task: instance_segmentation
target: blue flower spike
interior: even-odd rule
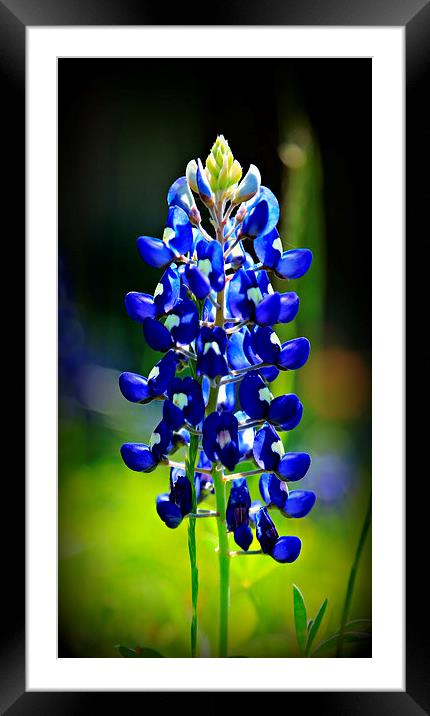
[[[157,480],[170,467],[169,487],[155,498],[155,509],[161,520],[170,530],[188,522],[193,601],[195,606],[197,577],[192,555],[197,555],[195,520],[202,517],[218,520],[220,574],[228,574],[228,559],[238,554],[268,555],[279,564],[293,563],[301,553],[301,540],[293,535],[280,535],[270,515],[277,509],[287,525],[310,514],[317,500],[312,490],[292,489],[292,484],[305,478],[312,462],[308,452],[285,451],[283,432],[299,429],[304,409],[298,394],[279,394],[274,383],[281,371],[302,369],[310,357],[310,342],[303,336],[281,342],[278,325],[294,322],[301,304],[297,291],[278,289],[282,281],[297,281],[311,269],[313,254],[307,247],[289,247],[279,233],[280,206],[273,192],[261,182],[260,169],[251,163],[245,176],[225,137],[219,135],[204,160],[197,158],[184,163],[185,171],[168,188],[165,221],[153,236],[141,235],[137,240],[138,254],[150,267],[160,269],[158,284],[135,286],[145,291],[129,291],[125,297],[126,314],[139,325],[147,346],[162,355],[144,373],[127,371],[119,374],[119,389],[126,400],[142,407],[155,400],[159,410],[158,424],[138,442],[126,442],[119,450],[125,466],[134,472],[154,473]],[[229,586],[223,582],[220,615],[228,613]],[[253,527],[261,549],[252,549]],[[226,641],[219,655],[228,656]],[[142,359],[145,365],[151,353],[146,350]],[[233,540],[238,549],[230,551]]]

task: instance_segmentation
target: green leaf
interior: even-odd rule
[[[320,626],[326,610],[328,602],[328,599],[326,598],[321,605],[316,616],[308,633],[306,647],[306,655],[308,654],[311,646],[316,636]]]
[[[307,625],[307,614],[305,602],[302,594],[299,588],[295,585],[293,585],[293,597],[294,615],[296,634],[297,639],[300,650],[304,653],[306,645]]]
[[[370,629],[372,624],[371,619],[357,619],[348,621],[345,625],[345,630],[350,631],[352,626],[352,631],[357,631],[361,632],[367,629]]]
[[[309,619],[307,625],[307,630],[308,634],[310,630],[311,629],[314,622],[314,620],[313,619]]]
[[[318,653],[327,651],[336,645],[339,638],[339,634],[335,634],[319,644],[312,653],[312,657]],[[343,642],[352,643],[358,642],[370,639],[370,635],[366,633],[358,632],[345,632],[343,636]]]
[[[116,645],[115,649],[116,648],[123,657],[128,658],[164,658],[162,654],[155,650],[150,648],[142,647],[137,646],[134,650],[127,647],[120,645]]]

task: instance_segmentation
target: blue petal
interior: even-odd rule
[[[275,268],[282,257],[282,243],[276,228],[264,235],[257,238],[254,243],[254,249],[259,260],[266,268]]]
[[[282,344],[282,348],[278,358],[277,364],[280,369],[285,370],[289,369],[291,370],[300,368],[307,362],[310,352],[310,344],[307,338],[303,337],[293,339]]]
[[[272,397],[263,379],[256,372],[252,371],[245,376],[240,383],[239,392],[239,398],[242,409],[246,412],[249,417],[254,420],[259,420],[268,416],[270,403]]]
[[[248,515],[249,509],[251,504],[251,500],[246,478],[240,478],[232,481],[232,484],[226,511],[227,530],[233,531],[238,527],[243,524],[247,525],[249,520]]]
[[[227,383],[227,384],[219,386],[218,394],[217,407],[218,411],[226,410],[232,412],[234,409],[236,401],[235,388],[235,383]]]
[[[158,239],[146,236],[140,236],[137,240],[137,247],[140,257],[149,265],[158,269],[166,267],[173,259],[174,255],[170,248],[162,241]]]
[[[148,377],[148,382],[153,396],[158,396],[164,393],[170,383],[174,378],[179,361],[177,356],[173,350],[166,353],[151,371]]]
[[[154,300],[159,316],[167,313],[173,309],[179,300],[181,283],[178,269],[174,266],[170,266],[164,273],[157,286],[154,293]]]
[[[280,478],[286,481],[297,481],[303,478],[309,468],[311,461],[310,454],[298,452],[289,452],[284,455],[280,461],[276,471]]]
[[[197,375],[205,375],[212,379],[216,378],[218,376],[224,376],[228,374],[228,368],[225,356],[219,354],[210,346],[205,354],[199,354],[197,360]]]
[[[251,364],[244,352],[243,346],[245,335],[244,329],[235,333],[230,336],[228,341],[227,352],[228,361],[230,366],[233,370],[249,367]]]
[[[171,437],[171,442],[168,447],[168,456],[174,453],[181,448],[186,447],[190,445],[190,433],[185,429],[183,428],[177,432],[175,430]]]
[[[243,245],[240,240],[234,247],[229,254],[226,260],[226,265],[235,269],[241,266],[245,263],[246,258],[245,251]],[[236,240],[234,233],[232,237],[225,244],[224,248],[225,252],[231,247]]]
[[[135,471],[146,472],[152,471],[156,467],[157,462],[147,444],[127,443],[122,445],[120,450],[122,458],[127,467]]]
[[[288,497],[288,489],[286,483],[282,482],[274,473],[263,473],[260,478],[259,485],[260,492],[263,499],[267,505],[274,505],[280,509],[283,509]]]
[[[234,196],[234,203],[239,203],[249,201],[258,193],[261,183],[261,178],[259,170],[256,166],[251,164],[247,173],[240,183]]]
[[[179,430],[184,424],[185,420],[183,412],[180,408],[173,404],[172,400],[165,400],[163,404],[163,419],[169,426],[173,430]]]
[[[140,402],[144,403],[152,400],[152,393],[147,379],[139,374],[128,372],[124,372],[119,377],[119,385],[121,392],[125,398],[131,402]]]
[[[192,491],[190,481],[183,470],[172,468],[170,472],[170,486],[171,484],[170,498],[179,508],[183,517],[192,511]]]
[[[128,314],[134,321],[142,322],[147,318],[155,318],[157,315],[157,309],[153,297],[147,294],[135,292],[129,292],[125,297],[125,306]]]
[[[173,401],[175,393],[176,394],[184,393],[187,397],[187,404],[183,409],[184,415],[189,423],[195,426],[199,424],[204,417],[205,405],[203,398],[202,389],[198,382],[194,379],[190,377],[187,377],[182,380],[178,378],[174,380],[169,388],[169,396]]]
[[[303,414],[303,405],[295,394],[290,394],[277,397],[271,402],[268,414],[268,420],[282,430],[293,430],[299,423]]]
[[[195,204],[193,196],[185,176],[184,176],[177,179],[171,186],[167,195],[167,202],[169,206],[178,206],[188,214],[192,206]]]
[[[179,508],[179,507],[172,502],[169,495],[165,493],[157,496],[156,501],[156,509],[158,514],[167,527],[172,529],[176,528],[181,524],[183,517]]]
[[[253,451],[254,458],[258,466],[269,471],[277,471],[281,458],[281,453],[283,456],[283,445],[279,436],[272,426],[265,424],[256,434]]]
[[[227,343],[227,336],[223,328],[218,327],[212,328],[206,327],[202,327],[198,336],[196,344],[197,348],[197,366],[196,364],[197,375],[206,374],[210,379],[220,376],[228,374],[228,368],[225,354]]]
[[[242,524],[234,530],[234,540],[239,547],[247,552],[253,540],[253,534],[251,529],[248,524]]]
[[[299,305],[300,301],[298,295],[294,292],[288,292],[280,295],[281,300],[281,304],[279,318],[279,322],[283,323],[287,323],[293,320],[297,314],[299,309]]]
[[[283,563],[290,563],[295,561],[299,556],[301,549],[301,541],[298,537],[292,536],[282,536],[277,541],[273,548],[271,556],[278,562]]]
[[[311,265],[313,256],[311,251],[308,249],[293,249],[283,253],[275,267],[276,274],[282,278],[295,279],[299,278],[307,272]]]
[[[210,261],[212,268],[211,272],[209,273],[209,277],[212,289],[216,292],[222,291],[225,285],[225,275],[223,251],[221,245],[216,241],[212,241],[207,248],[205,259],[206,258]]]
[[[198,158],[198,166],[197,170],[196,175],[197,186],[199,191],[200,197],[205,204],[213,204],[214,196],[202,164],[201,160]]]
[[[279,204],[274,194],[267,187],[261,186],[259,193],[246,205],[250,208],[255,206],[259,202],[263,200],[268,204],[268,217],[264,233],[266,234],[272,231],[278,223],[280,214]]]
[[[255,326],[251,334],[251,341],[254,352],[263,362],[275,365],[281,350],[281,343],[275,331],[269,326]]]
[[[248,460],[252,457],[253,453],[253,448],[255,436],[256,431],[254,427],[249,427],[238,431],[238,435],[239,441],[240,461]],[[246,414],[242,411],[237,411],[235,414],[239,421],[242,421],[247,418]]]
[[[213,461],[219,460],[226,467],[230,470],[233,470],[239,460],[240,456],[238,446],[238,423],[237,419],[232,413],[224,412],[220,414],[213,412],[205,420],[203,424],[203,438],[202,440],[203,448],[208,458]]]
[[[263,506],[261,502],[258,500],[253,500],[251,504],[249,515],[250,524],[255,527],[256,525],[256,515]]]
[[[146,318],[143,324],[143,331],[145,339],[149,346],[154,350],[162,352],[168,351],[173,345],[172,336],[166,327],[161,323],[155,319],[150,318]]]
[[[216,432],[219,422],[219,415],[216,411],[207,416],[203,424],[203,434],[202,443],[204,452],[211,462],[216,462],[218,458],[217,455],[218,445],[216,441]]]
[[[238,446],[238,439],[236,436],[236,439],[220,450],[218,451],[219,459],[224,466],[229,470],[233,470],[236,466],[240,459],[240,454]]]
[[[294,490],[290,492],[288,499],[287,499],[283,508],[283,512],[288,516],[294,518],[301,518],[306,516],[312,509],[316,500],[316,494],[312,491]]]
[[[172,446],[172,430],[165,420],[161,420],[154,430],[151,437],[150,444],[150,448],[154,459],[158,462],[166,457]]]
[[[257,203],[254,207],[250,208],[247,213],[240,230],[241,235],[246,237],[252,239],[259,235],[267,232],[267,228],[269,217],[269,207],[267,202],[263,199]]]
[[[279,536],[273,521],[269,515],[266,507],[263,507],[255,514],[256,536],[264,553],[271,554],[279,538]]]
[[[192,226],[185,211],[178,206],[173,206],[169,208],[166,227],[171,228],[175,233],[174,237],[169,239],[169,248],[178,256],[184,255],[192,251],[193,243],[193,237]]]
[[[280,315],[284,315],[284,309],[281,303],[282,296],[276,292],[277,293],[267,295],[255,308],[255,322],[261,326],[269,326],[282,320]]]
[[[170,332],[175,342],[183,345],[187,345],[194,341],[198,334],[199,330],[199,321],[198,310],[196,304],[188,298],[177,305],[171,314],[178,317],[179,321],[178,325],[172,325]]]
[[[239,318],[242,320],[248,320],[251,315],[251,303],[248,297],[248,290],[254,288],[250,273],[243,269],[239,269],[233,279],[229,282],[227,292],[227,304],[230,312],[230,316]]]
[[[211,290],[211,285],[208,277],[203,274],[196,265],[187,265],[186,270],[186,276],[190,289],[197,299],[200,300],[207,297]]]
[[[263,368],[258,371],[261,376],[268,382],[272,382],[277,378],[279,374],[279,370],[275,367],[267,367]]]

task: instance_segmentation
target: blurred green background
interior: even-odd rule
[[[145,266],[136,253],[135,240],[142,233],[160,237],[166,220],[166,191],[193,157],[205,158],[218,133],[223,133],[245,171],[251,162],[259,166],[263,182],[280,198],[283,247],[308,246],[315,254],[309,275],[287,286],[302,297],[297,321],[277,331],[282,339],[305,334],[313,344],[310,360],[301,371],[284,374],[273,385],[275,394],[296,390],[306,407],[301,425],[288,435],[288,449],[309,451],[314,461],[300,487],[317,491],[317,503],[309,518],[294,521],[273,515],[280,534],[297,534],[304,544],[298,562],[281,566],[268,557],[233,558],[231,568],[230,654],[253,657],[298,656],[293,619],[292,583],[300,586],[312,617],[325,596],[330,600],[319,638],[330,635],[338,628],[349,573],[370,492],[371,442],[371,61],[366,59],[189,59],[59,59],[59,523],[59,656],[116,657],[115,644],[150,646],[171,657],[189,657],[190,587],[186,523],[169,531],[155,513],[155,495],[168,489],[168,471],[163,467],[146,476],[126,470],[118,451],[123,441],[146,441],[160,416],[159,403],[140,407],[126,402],[118,391],[118,374],[125,369],[146,375],[159,357],[144,344],[141,328],[126,316],[123,299],[127,290],[153,292],[160,273]],[[216,528],[210,519],[197,522],[199,573],[199,655],[215,657],[218,619]],[[368,537],[359,570],[350,617],[371,618],[371,541]],[[258,498],[258,477],[249,480],[253,500]],[[366,655],[346,646],[345,655]]]

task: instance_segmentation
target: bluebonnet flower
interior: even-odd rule
[[[166,525],[171,528],[177,528],[185,516],[189,514],[192,510],[192,492],[191,485],[184,471],[173,467],[170,472],[170,493],[165,493],[157,496],[156,501],[156,506],[157,512]]]
[[[278,431],[293,430],[301,420],[304,407],[296,394],[273,396],[270,385],[282,371],[299,369],[308,361],[310,344],[304,336],[281,342],[273,326],[295,320],[300,302],[296,291],[274,291],[269,274],[285,280],[301,278],[311,267],[313,253],[304,247],[285,250],[277,228],[281,210],[275,195],[262,184],[259,169],[252,164],[242,179],[242,168],[222,135],[215,142],[205,162],[198,158],[189,161],[184,175],[172,182],[167,195],[167,218],[162,237],[140,236],[137,240],[138,254],[151,266],[164,270],[153,294],[133,291],[126,295],[125,304],[129,317],[141,324],[147,345],[164,354],[146,378],[138,373],[124,372],[119,377],[120,392],[131,402],[145,404],[155,399],[163,401],[163,416],[147,443],[127,443],[120,448],[125,465],[138,472],[151,472],[160,464],[170,464],[170,491],[157,496],[156,511],[168,527],[176,528],[200,502],[214,493],[218,507],[220,485],[231,479],[231,488],[225,515],[203,509],[197,516],[215,516],[225,522],[239,548],[248,551],[253,539],[250,525],[254,523],[262,551],[280,562],[292,562],[298,557],[302,542],[295,536],[279,536],[267,510],[276,507],[286,517],[305,517],[315,504],[315,494],[308,490],[289,490],[287,484],[302,479],[310,467],[310,456],[304,452],[286,452]],[[252,501],[245,475],[261,474],[259,485],[263,503]],[[225,476],[224,470],[232,472],[243,461],[252,461],[257,469]],[[170,455],[191,445],[185,464],[171,461]],[[194,453],[194,481],[184,468]],[[202,214],[209,214],[211,226],[207,231],[202,222]],[[198,201],[206,207],[200,214]]]
[[[203,424],[203,438],[202,442],[204,451],[209,459],[214,462],[219,461],[229,470],[233,470],[238,462],[240,457],[238,431],[238,420],[233,414],[224,411],[220,413],[214,412],[207,416]]]
[[[187,264],[185,270],[185,277],[188,283],[190,289],[196,298],[200,300],[207,297],[212,290],[216,293],[223,290],[225,283],[224,261],[222,247],[218,242],[214,241],[209,242],[203,238],[197,242],[195,252],[196,260],[196,264]]]
[[[180,274],[176,266],[173,264],[166,269],[155,290],[153,297],[148,294],[136,292],[128,292],[125,298],[125,304],[127,312],[132,319],[142,323],[147,318],[157,318],[170,312],[175,306],[180,298],[181,282]]]
[[[167,317],[164,324],[154,318],[146,318],[143,322],[143,330],[145,339],[148,344],[154,350],[162,352],[166,352],[178,344],[185,346],[189,345],[197,336],[199,332],[199,326],[198,309],[194,302],[189,299],[181,299]]]
[[[299,309],[299,296],[294,292],[289,292],[282,294],[274,291],[268,278],[267,272],[263,271],[256,272],[250,269],[240,268],[228,285],[227,298],[227,303],[232,316],[239,318],[243,321],[252,321],[261,326],[270,326],[277,323],[288,323],[294,319]]]
[[[173,431],[163,419],[153,431],[148,445],[139,443],[126,443],[121,448],[121,455],[126,465],[132,470],[144,472],[149,472],[153,470],[159,462],[165,459],[174,446],[173,439]]]
[[[247,213],[240,230],[240,234],[242,238],[256,239],[257,237],[266,235],[275,227],[278,222],[280,214],[279,204],[275,196],[267,187],[261,186],[257,195],[247,203]]]
[[[193,242],[193,237],[192,226],[186,211],[176,204],[169,207],[167,220],[162,239],[155,238],[147,236],[140,236],[137,240],[137,245],[138,251],[142,259],[151,266],[155,268],[165,268],[177,258],[186,255],[192,250]]]
[[[269,382],[275,380],[281,370],[295,370],[301,367],[307,362],[310,352],[310,345],[309,340],[303,337],[292,339],[281,344],[276,332],[270,327],[254,326],[251,332],[246,326],[236,332],[229,338],[227,350],[228,361],[231,369],[236,370],[250,369],[254,366],[260,375]],[[259,364],[264,364],[265,367],[259,368]]]
[[[284,252],[281,239],[276,228],[268,233],[255,239],[254,246],[255,252],[263,268],[269,270],[273,270],[278,277],[284,279],[296,279],[301,277],[309,270],[313,257],[312,252],[308,249],[292,249]]]
[[[173,351],[169,351],[152,369],[147,378],[135,373],[127,372],[122,373],[119,377],[119,383],[120,389],[125,398],[131,402],[144,403],[148,403],[161,396],[166,392],[169,385],[174,379],[180,360],[177,354]]]
[[[299,556],[301,549],[301,540],[295,536],[279,536],[276,527],[268,513],[267,508],[263,507],[255,514],[256,532],[256,536],[264,553],[270,555],[277,561],[283,563],[290,563],[295,561]]]
[[[238,434],[239,438],[239,449],[240,457],[239,462],[246,460],[251,459],[253,454],[253,448],[256,430],[253,426],[242,428],[241,425],[246,425],[247,421],[247,414],[243,411],[237,411],[235,414],[239,424],[239,430]]]
[[[281,480],[290,481],[297,481],[303,478],[310,466],[310,457],[307,453],[297,452],[290,452],[286,453],[282,441],[274,428],[270,425],[266,424],[257,433],[254,442],[253,452],[255,460],[258,466],[266,470],[275,472]]]
[[[226,358],[227,335],[224,329],[218,326],[211,328],[204,326],[201,329],[196,342],[197,352],[197,375],[205,374],[211,379],[221,376],[227,375],[228,369]]]
[[[226,514],[227,530],[233,532],[235,542],[244,550],[247,551],[252,542],[253,538],[252,531],[249,525],[249,509],[251,505],[251,499],[247,483],[245,478],[240,478],[232,481],[231,489],[227,506]]]
[[[179,429],[187,422],[192,425],[197,426],[203,419],[205,410],[205,406],[201,387],[197,381],[190,377],[182,378],[174,378],[169,385],[167,390],[168,398],[164,403],[163,408],[163,417],[166,422],[173,429]]]
[[[316,500],[316,496],[313,491],[295,490],[289,491],[286,483],[282,481],[273,473],[263,473],[260,478],[259,487],[261,495],[267,506],[275,506],[287,517],[299,518],[304,517],[312,510]]]
[[[285,395],[274,398],[264,380],[255,370],[245,375],[239,387],[239,397],[243,410],[247,413],[249,417],[255,420],[266,420],[277,427],[282,430],[291,430],[298,425],[301,419],[303,411],[303,406],[297,396],[293,394]]]
[[[205,473],[199,472],[199,468],[205,469],[209,469],[213,466],[202,449],[197,465],[195,475],[195,487],[197,504],[199,503],[208,497],[209,495],[214,493],[213,479],[212,476]]]
[[[187,180],[186,175],[175,180],[169,189],[167,196],[167,202],[170,207],[177,206],[183,210],[188,216],[192,207],[195,207],[195,202]]]

